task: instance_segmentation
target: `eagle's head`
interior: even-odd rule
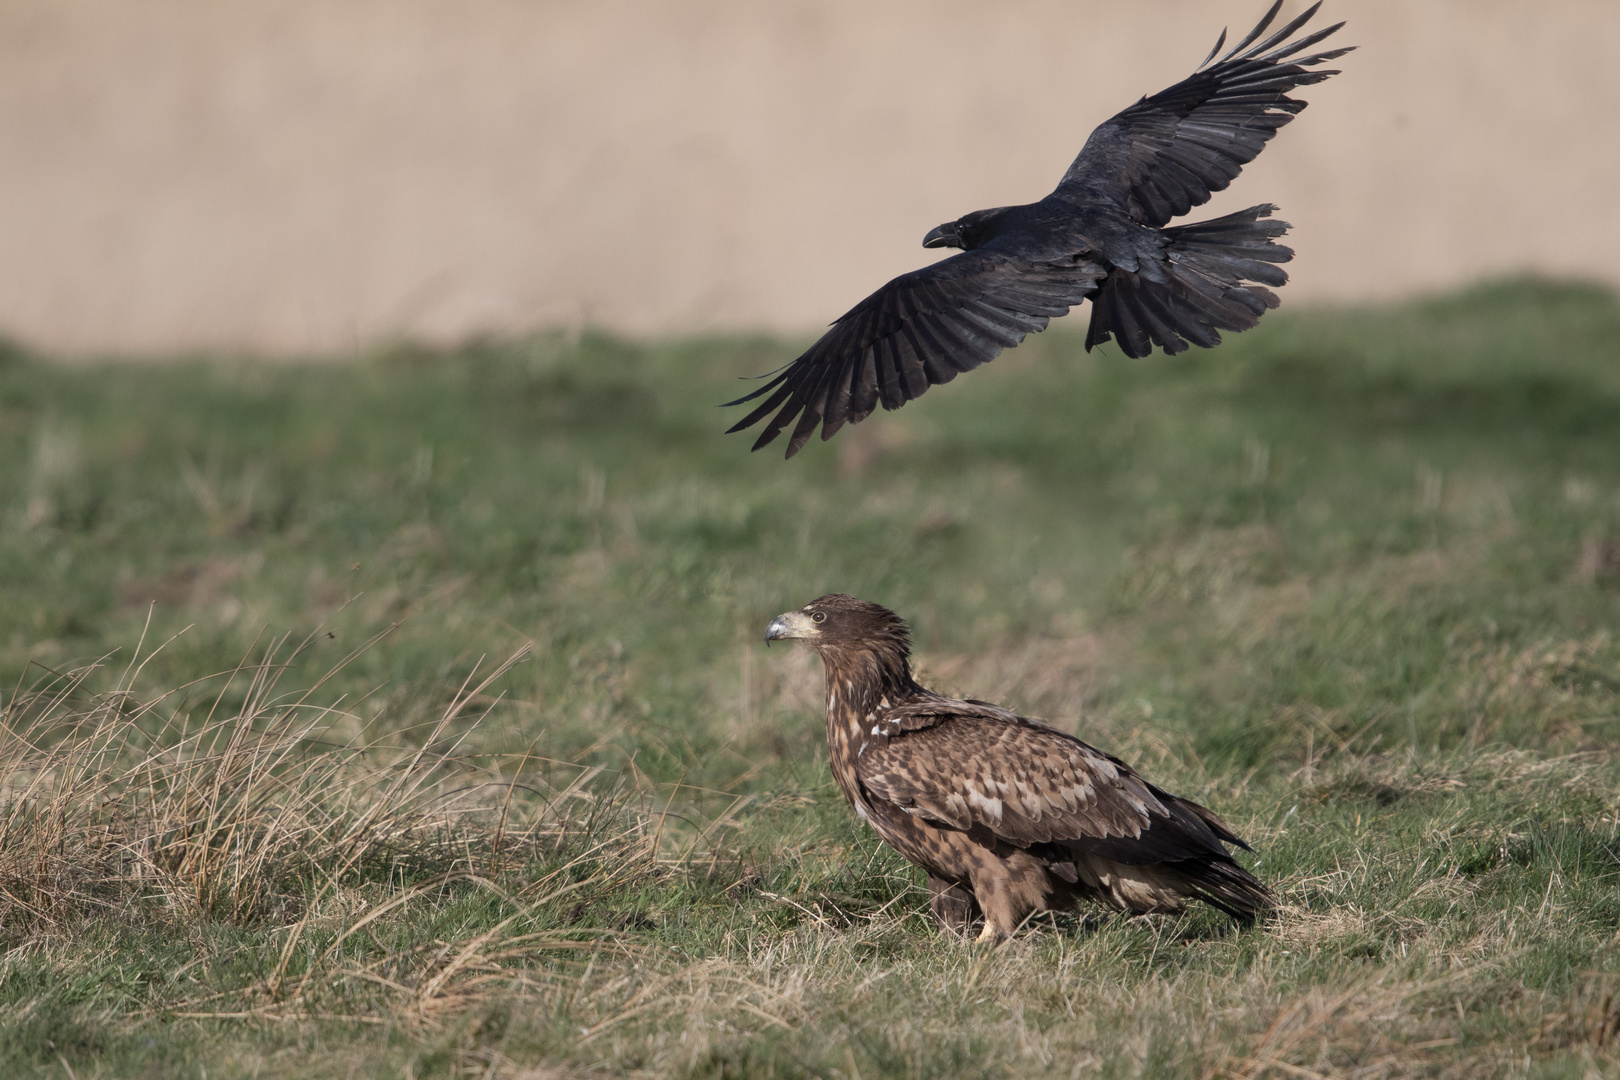
[[[767,629],[766,642],[783,639],[807,639],[819,648],[863,648],[898,650],[903,656],[909,653],[910,640],[907,626],[899,616],[880,605],[842,594],[828,594],[810,602],[801,609],[784,613],[772,620]]]

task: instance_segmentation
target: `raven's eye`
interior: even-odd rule
[[[824,611],[817,611],[812,614],[812,620],[817,623],[821,623],[825,621],[826,615]]]

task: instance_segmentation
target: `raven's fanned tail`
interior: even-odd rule
[[[1220,343],[1220,330],[1241,331],[1254,327],[1265,310],[1279,306],[1279,299],[1267,286],[1282,287],[1288,277],[1278,264],[1291,260],[1293,250],[1274,241],[1289,230],[1288,222],[1269,219],[1276,206],[1265,203],[1212,220],[1163,229],[1167,262],[1158,268],[1163,280],[1117,268],[1112,270],[1094,298],[1086,350],[1116,337],[1123,352],[1132,358],[1147,356],[1156,344],[1172,355],[1185,351],[1189,342],[1207,348]]]

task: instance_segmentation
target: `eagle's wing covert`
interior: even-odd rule
[[[870,795],[942,825],[966,831],[980,825],[999,838],[1021,846],[1052,842],[1128,864],[1227,855],[1220,841],[1242,843],[1218,818],[1203,808],[1170,795],[1145,781],[1124,763],[1068,735],[986,703],[937,698],[891,711],[857,761],[858,778]]]
[[[774,440],[796,418],[785,456],[793,457],[820,422],[824,441],[846,423],[860,422],[879,404],[891,410],[924,393],[929,386],[943,383],[988,361],[1085,299],[1104,272],[1097,264],[1077,260],[1033,261],[987,251],[967,251],[894,279],[845,314],[803,354],[761,388],[727,405],[738,405],[764,396],[765,400],[727,432],[745,430],[774,412],[752,449],[757,450]]]
[[[1295,88],[1324,81],[1337,70],[1307,70],[1351,51],[1347,47],[1290,59],[1340,29],[1342,22],[1291,41],[1286,40],[1318,11],[1319,2],[1266,39],[1257,41],[1276,16],[1283,0],[1279,0],[1241,43],[1215,61],[1226,36],[1224,32],[1204,64],[1190,77],[1125,109],[1095,129],[1054,192],[1122,204],[1135,221],[1158,228],[1222,191],[1306,103],[1286,96]]]

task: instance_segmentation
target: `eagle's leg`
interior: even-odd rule
[[[962,884],[929,875],[928,884],[931,895],[931,912],[942,930],[957,936],[962,935],[979,912],[972,892]]]
[[[997,942],[1009,939],[1029,914],[1046,906],[1046,898],[1052,887],[1045,864],[1023,851],[1016,851],[1000,858],[986,851],[984,859],[971,875],[973,894],[984,914],[985,926],[978,939],[982,942]]]

